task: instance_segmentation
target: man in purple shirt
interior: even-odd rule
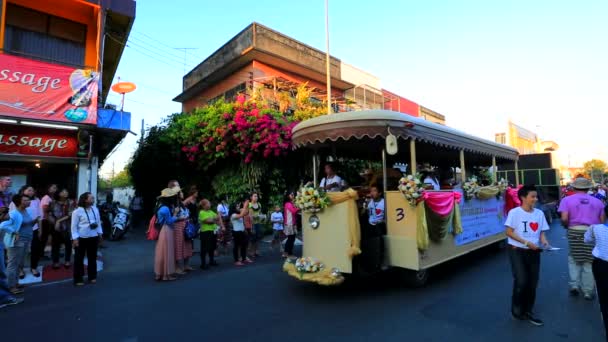
[[[558,210],[561,214],[562,225],[568,230],[569,256],[568,255],[570,283],[569,281],[570,291],[571,296],[577,296],[581,290],[586,300],[592,300],[595,291],[595,285],[592,273],[592,265],[593,259],[592,252],[593,246],[584,243],[584,235],[591,225],[604,223],[606,219],[604,211],[604,206],[602,202],[596,198],[587,194],[588,190],[592,187],[591,181],[585,178],[576,178],[571,185],[574,190],[574,194],[564,198],[561,202]]]

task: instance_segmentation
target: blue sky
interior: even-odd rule
[[[330,50],[332,55],[380,78],[383,87],[445,115],[448,125],[488,139],[493,139],[494,133],[505,130],[509,119],[529,129],[537,130],[542,139],[554,140],[559,144],[561,161],[574,166],[592,158],[608,159],[608,148],[605,143],[608,94],[608,0],[564,1],[560,0],[510,1],[439,0],[367,1],[330,0]],[[143,117],[147,126],[157,124],[164,117],[181,109],[180,105],[171,101],[181,90],[181,82],[184,71],[184,52],[173,48],[196,48],[186,53],[186,73],[253,21],[258,22],[321,50],[325,48],[325,17],[323,0],[295,1],[275,0],[233,1],[182,0],[171,2],[156,0],[137,1],[137,14],[129,45],[125,50],[116,77],[138,84],[138,89],[127,96],[124,109],[133,113],[132,129],[138,132]],[[117,173],[126,164],[136,147],[137,137],[130,135],[104,164],[102,172],[108,174],[114,165]],[[112,94],[107,102],[120,103],[119,95]]]

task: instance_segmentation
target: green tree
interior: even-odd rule
[[[608,164],[602,160],[596,159],[591,160],[584,163],[583,168],[586,174],[591,177],[595,181],[601,181],[602,176],[608,169]]]
[[[133,185],[128,169],[126,167],[113,177],[107,178],[103,178],[103,177],[98,180],[98,188],[101,189],[119,188],[128,187]]]

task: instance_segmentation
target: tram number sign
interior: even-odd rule
[[[398,222],[402,221],[405,217],[405,210],[402,208],[396,208],[396,221]]]

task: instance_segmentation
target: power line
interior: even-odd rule
[[[173,57],[168,56],[161,53],[148,48],[142,45],[131,40],[127,41],[127,45],[131,45],[138,48],[142,49],[156,55],[160,58],[162,58],[173,63],[177,63],[182,64],[182,62],[178,60]]]
[[[120,44],[133,50],[158,62],[179,70],[181,68],[175,65],[159,59],[146,53],[139,50],[128,44],[122,42],[116,38],[109,34],[106,34],[109,38]]]
[[[131,33],[133,33],[141,35],[159,44],[169,48],[174,49],[174,47],[157,39],[146,34],[145,33],[134,30],[133,29]],[[192,56],[202,60],[203,58],[199,56],[189,53]]]
[[[159,47],[159,44],[153,45],[146,41],[146,40],[139,38],[136,36],[131,35],[130,34],[129,39],[130,40],[134,39],[137,43],[138,42],[142,44],[148,45],[158,50],[168,54],[175,58],[177,58],[181,59],[183,57],[179,54],[174,52],[175,48],[163,48]]]
[[[134,47],[142,49],[158,56],[164,60],[168,61],[172,63],[177,63],[181,65],[185,68],[187,67],[189,68],[193,68],[193,65],[186,64],[186,60],[185,56],[182,62],[181,57],[178,59],[171,57],[159,52],[150,49],[138,43],[137,43],[130,40],[126,43],[129,45],[133,45],[130,47]]]

